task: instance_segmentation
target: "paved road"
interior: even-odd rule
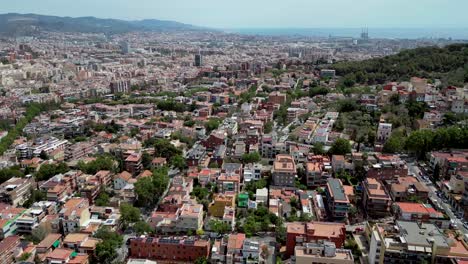
[[[410,173],[414,174],[417,179],[421,182],[426,185],[426,186],[429,190],[429,197],[435,199],[450,218],[452,220],[455,222],[459,230],[463,232],[464,234],[468,234],[468,229],[467,229],[463,226],[463,222],[455,216],[454,211],[451,205],[445,202],[439,197],[437,195],[437,189],[432,182],[428,182],[423,179],[419,174],[421,170],[419,168],[416,163],[408,163],[408,168]]]
[[[119,263],[124,262],[128,254],[128,246],[126,245],[126,241],[130,238],[132,238],[136,236],[136,234],[124,234],[123,237],[123,244],[116,250],[118,255],[116,259],[115,258],[114,263]]]

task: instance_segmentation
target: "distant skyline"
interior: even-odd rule
[[[112,18],[129,20],[146,19],[152,19],[171,20],[194,25],[223,29],[238,28],[318,28],[331,27],[358,28],[362,27],[377,28],[468,28],[468,17],[465,12],[468,8],[468,1],[463,0],[295,0],[199,0],[70,0],[16,0],[12,1],[3,1],[0,13],[33,13],[47,15],[79,17],[84,16],[93,16],[101,18]]]

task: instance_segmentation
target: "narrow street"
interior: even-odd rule
[[[416,163],[408,163],[408,169],[410,174],[414,174],[417,179],[426,186],[429,190],[429,196],[430,198],[435,200],[441,206],[444,211],[457,226],[457,228],[465,234],[468,234],[468,229],[464,227],[463,223],[454,213],[453,209],[451,205],[445,202],[438,196],[437,195],[437,189],[432,182],[429,182],[422,178],[420,174],[421,170],[420,169],[417,165]]]

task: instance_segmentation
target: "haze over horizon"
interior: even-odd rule
[[[16,0],[3,3],[1,13],[32,13],[44,15],[67,16],[73,17],[92,16],[100,18],[111,18],[128,20],[147,19],[169,20],[206,27],[227,29],[234,28],[360,28],[366,26],[372,28],[468,28],[468,17],[465,13],[468,8],[468,1],[458,0],[391,0],[330,0],[325,2],[316,0],[291,0],[287,1],[271,0],[238,0],[232,3],[224,3],[214,0],[174,0],[170,1],[154,0],[83,0],[79,1],[61,0]]]

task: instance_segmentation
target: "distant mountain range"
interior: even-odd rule
[[[130,21],[115,19],[102,19],[94,17],[76,17],[78,18],[51,16],[32,14],[25,14],[9,13],[7,14],[0,14],[0,34],[13,36],[22,35],[29,35],[37,33],[41,31],[89,33],[98,33],[113,34],[124,33],[134,31],[155,31],[159,32],[176,31],[191,31],[208,30],[208,29],[178,22],[152,19]]]

